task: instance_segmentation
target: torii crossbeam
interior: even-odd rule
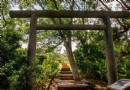
[[[109,16],[111,18],[129,18],[130,16],[130,12],[124,11],[78,11],[62,10],[39,10],[33,11],[27,10],[19,11],[15,10],[17,11],[10,11],[10,16],[13,18],[30,18],[32,14],[34,14],[39,18],[103,18],[105,16]]]

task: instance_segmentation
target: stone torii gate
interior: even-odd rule
[[[28,65],[30,66],[34,66],[35,62],[36,46],[36,30],[104,30],[105,41],[106,47],[106,53],[107,63],[108,79],[108,83],[110,84],[114,83],[117,79],[116,60],[115,62],[114,54],[113,43],[113,39],[111,27],[111,23],[110,18],[129,18],[130,16],[130,12],[122,11],[78,11],[60,10],[59,11],[53,10],[44,10],[30,11],[27,10],[23,11],[10,11],[10,16],[13,18],[31,18],[30,25],[29,43],[28,48]],[[104,25],[37,25],[37,18],[102,18],[104,22]],[[32,78],[29,80],[33,81],[36,79]],[[35,75],[34,74],[34,72],[32,72],[31,76]]]

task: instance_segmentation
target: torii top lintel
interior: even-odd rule
[[[62,10],[38,10],[34,11],[28,10],[22,10],[24,11],[20,10],[17,10],[13,11],[15,10],[10,10],[10,11],[9,13],[12,18],[30,18],[32,14],[38,15],[36,16],[39,18],[103,18],[105,16],[109,16],[111,18],[129,18],[130,16],[130,12],[124,11],[78,11]]]

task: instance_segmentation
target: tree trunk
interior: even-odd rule
[[[111,27],[110,17],[108,16],[104,18],[104,21],[106,26],[106,30],[104,31],[105,37],[106,50],[107,64],[108,78],[108,84],[110,84],[114,83],[117,79],[117,71],[116,62],[114,56],[113,40],[113,39]]]
[[[79,81],[80,79],[77,67],[75,63],[74,58],[72,51],[71,42],[65,42],[67,41],[64,42],[67,54],[68,58],[72,71],[72,72],[74,76],[75,81]]]
[[[35,73],[34,69],[35,65],[35,61],[36,57],[35,58],[36,52],[36,30],[37,16],[33,14],[32,13],[30,24],[29,38],[28,51],[27,61],[28,59],[27,64],[27,66],[30,70],[27,75],[27,84],[26,88],[27,90],[31,90],[33,85],[34,85],[35,81]]]
[[[66,49],[67,55],[70,65],[70,66],[72,70],[72,72],[74,76],[75,81],[79,81],[80,79],[77,67],[75,63],[74,57],[72,52],[71,41],[71,31],[68,31],[66,36],[63,31],[59,31],[61,37],[64,43],[64,45]]]

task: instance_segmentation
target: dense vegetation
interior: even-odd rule
[[[11,19],[9,16],[9,8],[14,6],[18,4],[20,9],[33,9],[31,10],[37,9],[34,5],[38,5],[44,10],[100,10],[113,10],[106,4],[111,2],[107,2],[100,0],[95,0],[99,2],[94,3],[94,0],[83,0],[79,2],[72,0],[43,0],[43,2],[39,0],[33,1],[35,0],[24,1],[22,2],[19,0],[16,2],[9,2],[5,0],[3,3],[2,11],[1,15],[5,17],[0,19],[0,25],[6,26],[0,28],[0,89],[11,90],[25,90],[27,81],[26,80],[27,75],[30,73],[33,68],[36,72],[36,80],[35,85],[39,87],[45,87],[50,80],[52,76],[60,70],[59,63],[68,62],[67,57],[73,57],[71,61],[76,61],[76,66],[78,67],[78,71],[80,71],[80,76],[85,76],[82,78],[89,78],[101,80],[107,82],[106,57],[104,38],[104,33],[97,31],[64,31],[60,30],[50,31],[37,31],[37,47],[36,64],[35,68],[27,67],[27,49],[22,48],[22,44],[28,42],[29,26],[29,19]],[[130,40],[130,33],[129,29],[130,25],[130,19],[114,19],[112,20],[115,24],[114,23],[112,27],[113,33],[113,38],[115,54],[115,58],[117,63],[118,75],[118,79],[123,78],[130,78]],[[102,20],[96,18],[96,22],[93,20],[86,19],[81,18],[77,19],[48,19],[39,19],[37,23],[44,24],[92,24],[90,23],[96,24],[101,23]],[[119,9],[126,10],[130,10],[129,2],[121,0],[122,1],[116,1],[123,4],[126,3],[124,6],[117,7],[117,11]],[[73,51],[74,56],[68,52],[72,51],[72,42],[76,43],[76,49],[77,50]],[[62,54],[59,53],[61,49],[60,45],[65,46],[67,52]]]
[[[0,54],[1,52],[0,59],[1,57],[0,62],[0,78],[1,76],[0,81],[1,81],[0,84],[0,88],[3,89],[9,89],[13,90],[16,89],[20,89],[25,88],[25,81],[26,83],[25,79],[27,71],[26,64],[27,60],[26,59],[26,53],[27,51],[21,48],[20,47],[19,41],[22,40],[22,36],[18,30],[14,30],[16,29],[12,26],[12,27],[10,26],[14,24],[11,23],[11,20],[8,19],[8,22],[10,25],[6,26],[6,28],[0,31],[1,32],[0,47]]]

